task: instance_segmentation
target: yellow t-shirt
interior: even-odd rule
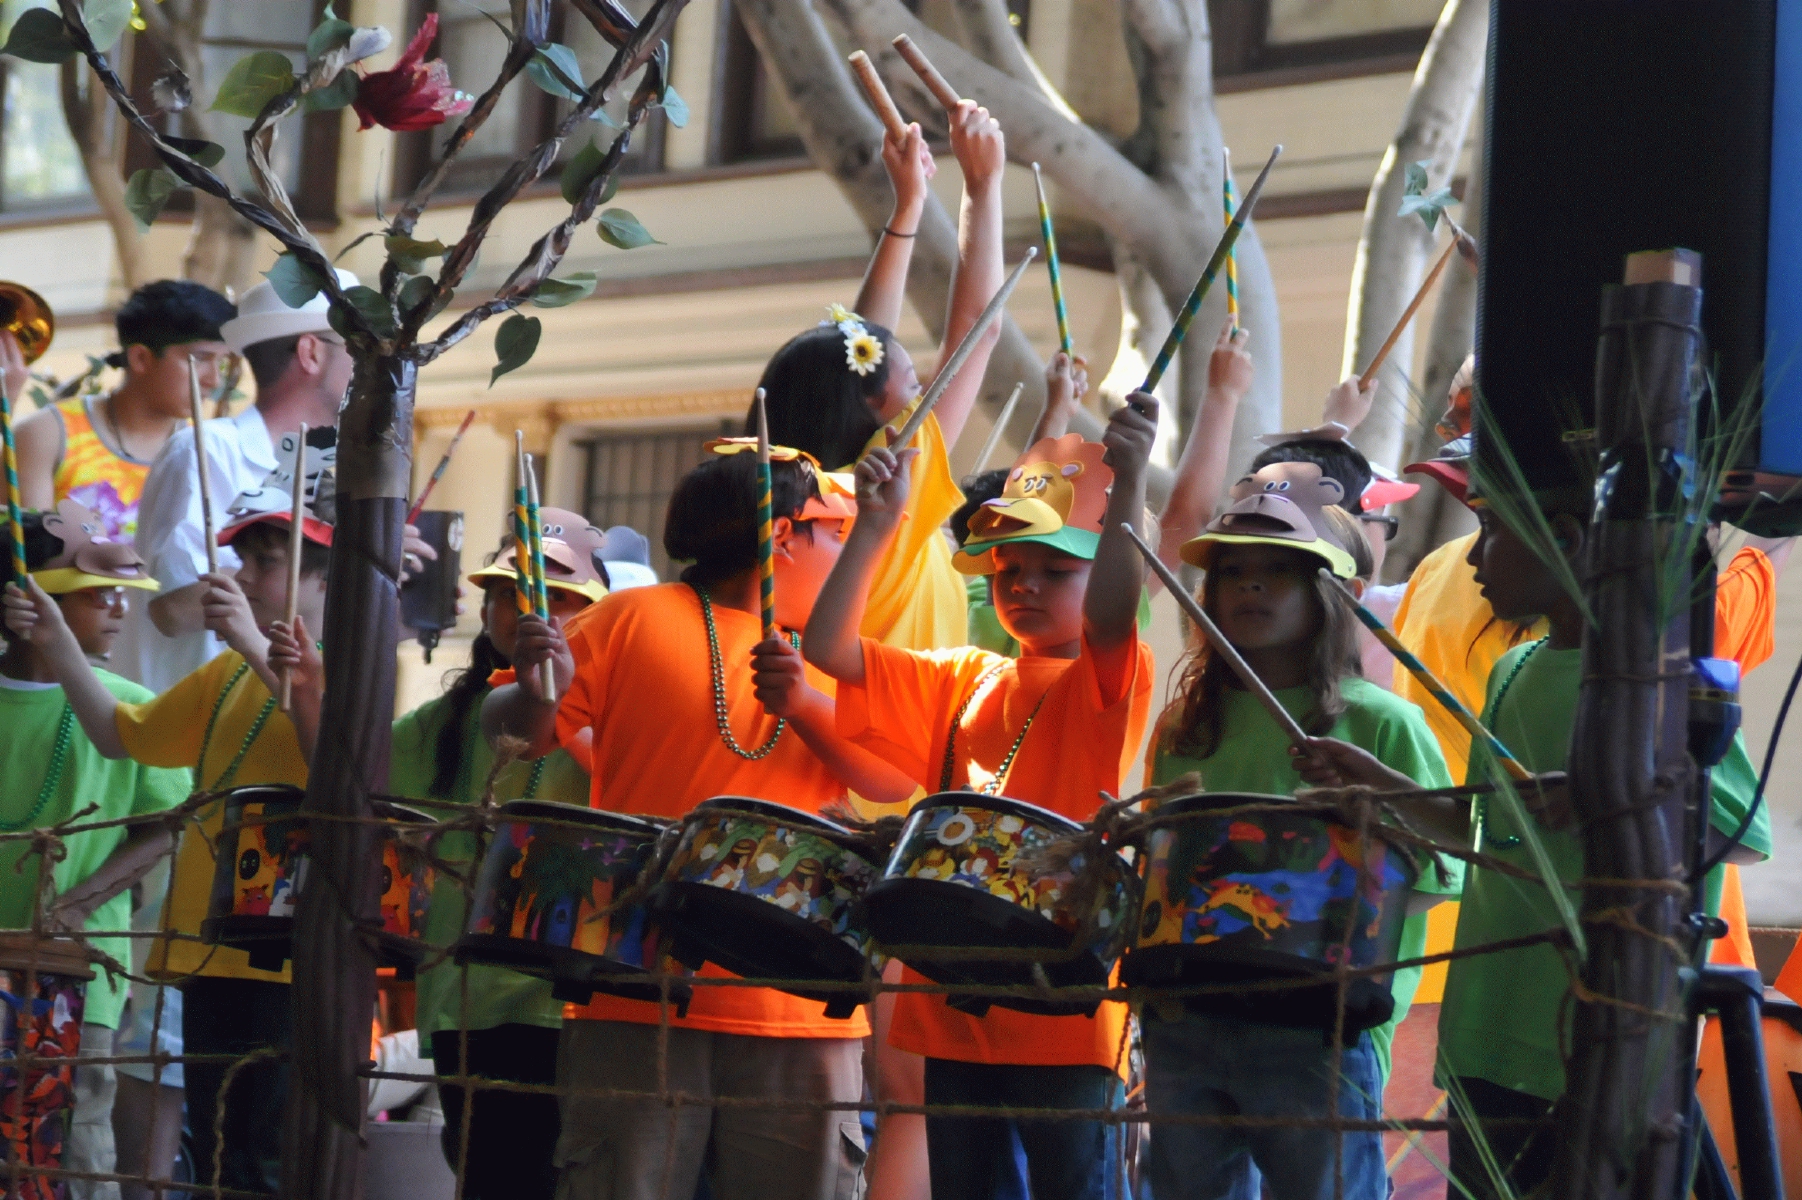
[[[964,577],[951,565],[952,551],[942,531],[943,524],[965,500],[949,469],[948,449],[937,417],[929,414],[914,442],[921,452],[914,461],[910,495],[904,520],[878,565],[869,592],[860,633],[891,647],[921,651],[954,648],[967,643],[967,604]],[[865,449],[886,444],[887,432],[879,429]],[[912,412],[910,408],[891,423],[898,428]]]
[[[115,719],[122,742],[133,759],[150,766],[195,768],[198,791],[258,784],[306,785],[309,770],[290,718],[277,710],[273,696],[239,653],[227,651],[184,678],[163,694],[141,704],[119,704]],[[164,929],[197,936],[208,906],[214,870],[212,843],[225,822],[223,797],[196,814],[200,829],[188,825],[180,839],[164,912]],[[146,969],[152,975],[177,978],[193,974],[209,977],[291,982],[289,970],[274,972],[251,969],[246,951],[178,940],[154,945]]]

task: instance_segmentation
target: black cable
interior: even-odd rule
[[[1802,682],[1802,660],[1798,660],[1772,728],[1754,795],[1738,827],[1721,848],[1704,862],[1690,882],[1692,887],[1697,885],[1737,847],[1741,844],[1761,806],[1782,731],[1793,701]]]

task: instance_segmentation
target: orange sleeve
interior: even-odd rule
[[[944,743],[952,714],[972,688],[994,664],[1008,661],[1000,656],[972,647],[926,652],[903,650],[864,636],[862,643],[866,676],[861,687],[839,685],[836,696],[836,717],[839,734],[856,742],[933,791],[938,783]]]
[[[1769,557],[1756,548],[1748,546],[1740,549],[1717,580],[1715,635],[1715,657],[1734,659],[1740,664],[1742,677],[1770,658],[1774,650],[1774,624],[1777,582],[1776,573]]]

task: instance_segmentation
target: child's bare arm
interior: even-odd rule
[[[1417,792],[1422,786],[1414,779],[1386,765],[1365,749],[1336,738],[1309,738],[1306,752],[1291,747],[1290,752],[1299,776],[1312,786],[1330,788],[1361,786],[1377,792]],[[1470,818],[1468,801],[1457,797],[1414,797],[1407,802],[1406,818],[1416,830],[1448,845],[1470,845]]]
[[[4,600],[6,623],[13,634],[27,641],[43,654],[64,690],[65,697],[91,743],[104,756],[112,760],[130,757],[117,730],[116,719],[118,700],[99,679],[54,600],[28,575],[24,591],[17,582],[6,584]]]
[[[272,626],[268,644],[268,667],[271,677],[277,681],[271,690],[279,696],[281,689],[280,680],[285,672],[290,678],[290,700],[288,715],[294,726],[303,755],[310,761],[317,741],[324,682],[323,661],[302,617],[297,614],[294,629],[290,631],[282,621]]]
[[[917,232],[936,165],[918,124],[907,125],[904,140],[885,133],[881,154],[895,194],[894,209],[872,255],[853,309],[866,320],[894,330],[902,314],[908,273]]]
[[[837,733],[834,701],[806,683],[801,656],[786,642],[777,637],[759,643],[752,652],[756,696],[770,714],[783,717],[838,781],[860,796],[879,804],[899,804],[909,799],[916,789],[910,778],[878,756]]]
[[[1046,369],[1047,398],[1044,410],[1027,445],[1032,445],[1045,438],[1058,438],[1068,432],[1069,425],[1089,387],[1086,364],[1081,357],[1072,358],[1060,351],[1053,356]]]
[[[806,661],[843,684],[860,685],[864,679],[863,649],[859,634],[871,580],[906,507],[909,493],[912,460],[918,449],[893,450],[879,447],[870,451],[856,466],[858,514],[838,559],[816,599],[803,637],[802,650]]]
[[[1253,364],[1246,347],[1250,334],[1230,320],[1223,326],[1210,359],[1208,387],[1176,469],[1171,492],[1161,516],[1161,532],[1158,550],[1160,560],[1173,570],[1179,569],[1179,551],[1183,543],[1199,535],[1211,517],[1213,506],[1224,487],[1230,451],[1232,429],[1238,405],[1253,381]],[[1154,588],[1163,586],[1155,577],[1150,584]]]
[[[1110,418],[1103,440],[1108,449],[1106,460],[1115,473],[1104,524],[1084,598],[1085,635],[1097,650],[1112,649],[1133,638],[1146,563],[1121,526],[1130,524],[1136,532],[1143,526],[1147,467],[1158,424],[1158,401],[1151,394],[1134,392]]]
[[[951,117],[951,142],[964,174],[965,188],[959,219],[959,254],[941,349],[941,367],[976,322],[1004,280],[1002,186],[1006,147],[998,123],[982,108],[965,99]],[[971,412],[992,350],[1000,337],[998,324],[979,343],[957,378],[942,395],[935,410],[947,446],[954,445]]]
[[[151,825],[131,828],[124,840],[89,877],[60,894],[44,913],[45,928],[52,932],[79,932],[99,907],[143,878],[173,847],[173,837],[167,828]]]
[[[205,588],[200,601],[206,629],[221,637],[230,648],[241,654],[272,694],[280,689],[278,680],[268,661],[270,642],[258,628],[247,600],[234,576],[221,573],[208,573],[199,581]]]

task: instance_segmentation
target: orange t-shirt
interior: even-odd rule
[[[1714,657],[1737,660],[1743,677],[1770,658],[1774,650],[1774,625],[1777,585],[1776,571],[1769,557],[1757,548],[1746,546],[1738,550],[1728,565],[1717,577]]]
[[[837,704],[838,730],[908,773],[929,791],[938,792],[952,717],[990,670],[1002,668],[967,708],[957,731],[950,788],[979,787],[991,780],[1031,717],[1031,723],[1001,792],[1081,821],[1094,816],[1103,790],[1116,795],[1137,750],[1148,719],[1153,672],[1150,648],[1136,640],[1113,663],[1097,663],[1086,638],[1077,660],[1033,657],[1011,660],[975,647],[925,652],[904,651],[864,637],[865,685],[840,688]],[[1046,1017],[995,1007],[981,1019],[948,1008],[941,996],[903,992],[896,1000],[889,1042],[899,1049],[940,1059],[1012,1065],[1121,1065],[1126,1005],[1105,1002],[1094,1017]],[[923,981],[909,970],[908,982]]]
[[[723,743],[716,719],[707,633],[696,592],[684,583],[617,591],[577,614],[563,630],[575,661],[575,676],[557,712],[557,738],[567,746],[592,728],[591,808],[678,819],[706,799],[724,794],[760,798],[814,813],[847,791],[791,729],[785,729],[771,753],[756,762],[739,756]],[[686,1019],[670,1018],[673,1026],[766,1037],[858,1038],[871,1032],[863,1010],[848,1020],[826,1019],[821,1004],[767,988],[696,987]],[[730,727],[740,746],[753,749],[766,742],[777,723],[754,697],[748,656],[762,635],[759,616],[715,605],[714,610]],[[565,1018],[657,1024],[656,1004],[599,995],[587,1006],[566,1006]],[[830,697],[835,682],[808,667],[807,681]],[[511,681],[511,671],[496,674],[496,683]],[[704,975],[726,975],[709,963]]]

